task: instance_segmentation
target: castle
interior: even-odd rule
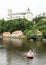
[[[12,10],[10,9],[8,9],[8,15],[7,19],[9,20],[21,18],[26,18],[28,20],[32,21],[33,17],[33,14],[31,13],[29,7],[26,12],[18,13],[12,13]]]

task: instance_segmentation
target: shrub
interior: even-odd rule
[[[27,39],[32,39],[30,38],[35,39],[36,39],[36,35],[34,31],[30,30],[26,32]]]

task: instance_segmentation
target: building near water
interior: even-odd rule
[[[17,13],[13,13],[11,9],[8,9],[8,15],[7,20],[17,19],[22,18],[26,18],[28,20],[32,21],[33,17],[33,15],[29,8],[25,11],[27,12]]]

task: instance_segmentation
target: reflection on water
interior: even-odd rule
[[[10,38],[3,38],[3,43],[7,43],[6,44],[10,43]]]
[[[23,40],[21,39],[9,38],[3,38],[3,43],[6,45],[10,44],[10,43],[16,47],[21,47],[23,42]]]
[[[46,65],[46,44],[42,43],[41,41],[37,41],[33,43],[30,43],[27,41],[25,43],[23,43],[23,40],[19,39],[17,40],[17,39],[3,38],[3,40],[0,40],[0,65]],[[29,59],[24,56],[24,53],[27,51],[26,49],[29,47],[30,49],[33,49],[33,51],[35,55],[35,57],[33,59]],[[21,50],[18,49],[15,49],[19,47],[21,47]],[[25,50],[24,52],[22,48],[24,48]],[[18,47],[15,46],[18,46]],[[29,46],[28,45],[29,44]],[[2,43],[2,44],[1,43]],[[24,45],[25,45],[25,46]],[[13,46],[13,47],[12,46]],[[21,46],[22,46],[22,47]],[[27,46],[28,46],[28,47]],[[11,47],[12,47],[12,48]],[[14,47],[15,47],[15,48]],[[14,48],[14,49],[13,49]]]
[[[17,47],[21,47],[22,45],[23,40],[19,39],[16,39],[12,38],[11,41],[13,45]]]
[[[3,41],[2,39],[4,46],[5,44],[5,48],[9,47],[11,42],[10,39],[11,38],[3,38]]]

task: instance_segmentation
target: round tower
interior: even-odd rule
[[[8,15],[11,15],[12,13],[12,9],[8,9]]]

